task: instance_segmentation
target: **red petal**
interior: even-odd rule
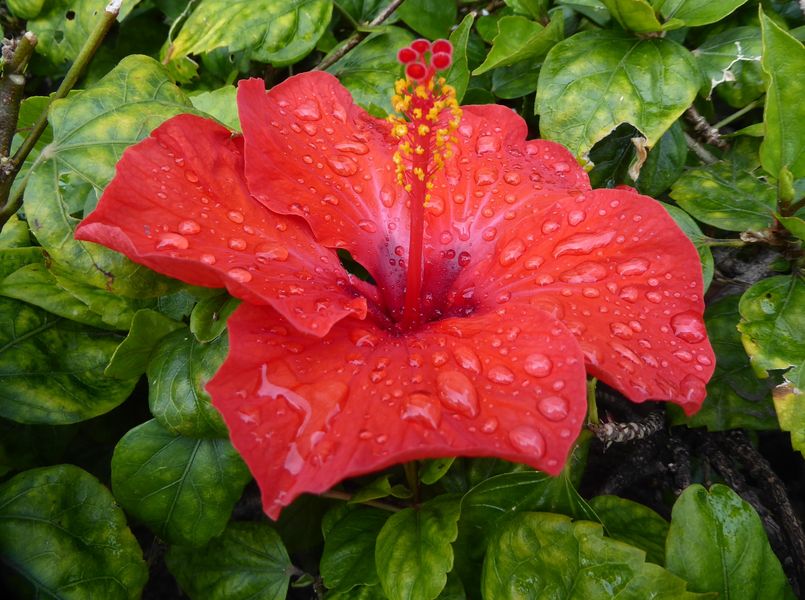
[[[545,310],[562,320],[579,339],[590,373],[623,392],[634,401],[669,400],[680,404],[688,414],[697,411],[705,397],[705,383],[712,375],[715,360],[702,320],[704,305],[700,262],[695,248],[658,202],[633,192],[621,190],[596,190],[579,195],[551,194],[530,205],[513,220],[494,223],[499,228],[491,255],[482,250],[483,260],[466,268],[456,282],[453,297],[458,305],[493,306],[508,303],[529,303]]]
[[[306,224],[297,218],[275,215],[249,196],[243,176],[242,139],[215,122],[190,115],[180,115],[164,123],[149,137],[126,151],[118,165],[116,175],[105,191],[97,207],[76,230],[76,238],[104,244],[157,271],[197,286],[226,287],[234,296],[256,304],[270,304],[301,331],[323,336],[334,323],[348,315],[365,316],[367,302],[353,290],[335,253],[316,244]]]
[[[372,117],[354,104],[348,91],[330,74],[319,72],[310,72],[289,78],[266,93],[263,81],[254,79],[239,82],[238,106],[245,139],[246,174],[250,190],[255,197],[276,212],[299,215],[306,219],[320,243],[329,247],[344,248],[371,273],[385,294],[398,295],[404,281],[404,272],[396,267],[394,248],[408,245],[408,211],[405,206],[404,191],[397,185],[392,156],[397,147],[396,141],[389,137],[389,123]]]
[[[270,309],[242,304],[228,321],[231,354],[208,386],[214,403],[227,421],[232,440],[262,488],[264,508],[272,519],[300,493],[325,491],[343,479],[414,459],[449,456],[494,456],[525,463],[554,475],[561,470],[586,414],[586,382],[582,356],[572,333],[545,313],[528,306],[436,322],[411,335],[390,334],[371,321],[348,319],[336,324],[326,338],[318,339],[298,334]]]

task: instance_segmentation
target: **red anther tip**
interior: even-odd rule
[[[443,70],[447,68],[451,65],[452,61],[451,55],[447,53],[442,52],[440,53],[434,53],[431,58],[431,65],[434,69],[439,70]]]
[[[412,62],[417,59],[417,54],[414,50],[409,47],[406,47],[399,50],[397,57],[398,61],[403,64],[407,64]]]
[[[419,81],[423,80],[427,74],[427,70],[424,64],[417,62],[413,62],[408,64],[407,65],[405,71],[407,77],[412,80]]]
[[[411,43],[410,48],[421,55],[431,49],[431,44],[428,40],[424,39],[418,39]]]
[[[449,40],[443,39],[439,39],[434,41],[431,47],[431,50],[433,54],[445,53],[451,55],[452,55],[453,48],[452,44]]]

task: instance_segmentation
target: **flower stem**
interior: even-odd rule
[[[744,107],[721,120],[713,126],[716,129],[720,129],[736,120],[757,107],[763,104],[764,98],[760,98],[751,102]]]
[[[327,498],[345,501],[350,501],[354,498],[351,494],[335,490],[331,490],[320,494],[322,497]],[[399,507],[376,501],[364,501],[359,503],[361,504],[377,508],[391,512],[398,512],[403,509]]]
[[[98,23],[90,34],[57,90],[51,96],[47,106],[39,116],[31,131],[11,159],[9,173],[0,182],[0,229],[18,209],[21,202],[22,194],[18,194],[9,202],[9,196],[11,185],[23,164],[47,126],[49,110],[55,100],[65,97],[75,85],[84,69],[89,63],[97,51],[106,35],[116,20],[123,0],[112,0],[107,6]]]

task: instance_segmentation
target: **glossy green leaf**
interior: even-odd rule
[[[714,260],[712,252],[708,243],[709,238],[704,235],[695,220],[690,217],[686,212],[674,206],[668,204],[662,203],[663,206],[672,217],[680,228],[693,243],[697,250],[702,266],[702,270],[703,282],[705,291],[708,289],[712,281],[714,273]]]
[[[771,399],[771,391],[767,381],[759,380],[752,369],[741,341],[741,336],[736,327],[740,319],[738,310],[739,296],[729,296],[709,305],[704,313],[709,338],[716,354],[716,368],[713,376],[707,385],[707,398],[700,411],[688,419],[679,411],[674,411],[674,423],[686,423],[692,427],[704,426],[713,431],[717,431],[741,428],[754,429],[774,429],[778,425]]]
[[[411,498],[413,494],[405,485],[399,484],[392,486],[390,482],[390,474],[385,474],[358,489],[349,501],[349,504],[359,504],[371,500],[383,498],[390,496],[406,499]]]
[[[3,226],[0,230],[0,249],[23,248],[31,246],[31,242],[27,222],[20,218],[15,213]]]
[[[719,21],[747,2],[747,0],[660,0],[655,2],[662,15],[667,19],[677,19],[683,21],[685,25],[690,27],[705,25]]]
[[[745,292],[739,303],[741,318],[738,328],[742,335],[742,342],[756,372],[764,376],[766,371],[772,369],[787,369],[785,376],[788,381],[798,383],[805,374],[803,367],[805,363],[805,282],[800,274],[787,276],[777,276],[762,280]]]
[[[380,583],[375,563],[375,548],[378,535],[392,513],[374,508],[357,507],[346,512],[344,516],[333,524],[326,536],[319,569],[326,586],[331,589],[348,590],[359,585],[374,585]]]
[[[37,11],[37,17],[28,21],[27,28],[36,33],[38,40],[36,50],[57,65],[66,67],[76,56],[94,28],[101,21],[106,3],[104,0],[50,0],[42,6],[43,11]]]
[[[773,396],[774,404],[781,429],[790,433],[792,447],[805,456],[805,395],[802,391],[804,386],[800,383],[801,388],[789,383],[776,387]],[[799,368],[800,378],[805,369]]]
[[[573,10],[589,19],[594,23],[600,26],[604,26],[611,21],[611,15],[601,0],[557,0],[556,4]]]
[[[396,60],[396,53],[391,48],[399,49],[409,44],[415,37],[406,30],[395,27],[388,27],[382,32],[370,36],[330,67],[328,71],[339,78],[342,84],[346,86],[357,103],[376,116],[383,116],[392,110],[390,101],[395,81],[403,76],[402,65]]]
[[[470,79],[470,74],[468,65],[467,48],[469,38],[475,18],[474,13],[470,12],[465,16],[457,27],[450,35],[449,39],[453,46],[453,61],[451,66],[446,75],[447,82],[455,87],[457,101],[461,102]]]
[[[669,570],[688,581],[690,589],[701,592],[717,592],[720,597],[736,600],[753,600],[758,598],[773,600],[794,598],[780,564],[769,545],[760,519],[754,509],[727,486],[716,484],[708,490],[695,483],[682,492],[674,505],[666,549],[666,563]]]
[[[190,54],[206,53],[220,47],[226,47],[231,52],[248,49],[255,60],[281,66],[292,64],[308,54],[329,25],[332,12],[332,0],[294,0],[287,2],[279,2],[275,0],[201,0],[182,27],[173,44],[171,58],[180,58]]]
[[[122,338],[113,333],[84,326],[58,317],[33,306],[12,299],[0,298],[0,416],[23,423],[64,424],[85,420],[109,411],[128,398],[137,379],[118,380],[104,376],[103,370]]]
[[[663,25],[659,22],[652,6],[647,0],[601,0],[603,4],[607,7],[611,16],[625,29],[639,33],[657,32],[662,31]]]
[[[193,106],[200,111],[211,116],[224,125],[235,131],[241,130],[237,109],[236,96],[237,88],[231,84],[223,87],[191,96],[190,100]]]
[[[380,11],[387,7],[391,0],[339,0],[339,4],[340,9],[347,12],[355,21],[368,23],[376,17]],[[386,21],[388,23],[394,20],[393,18]]]
[[[42,152],[43,161],[33,170],[25,192],[24,210],[32,232],[51,257],[54,274],[65,273],[73,279],[122,296],[144,298],[164,295],[175,284],[144,267],[131,262],[122,255],[95,244],[73,240],[73,232],[81,217],[94,207],[100,193],[113,175],[115,164],[126,147],[142,138],[168,117],[192,110],[183,93],[170,83],[163,67],[150,58],[138,56],[124,58],[116,68],[90,89],[54,103],[50,115],[55,140]]]
[[[23,247],[19,248],[0,248],[0,277],[0,281],[6,277],[28,265],[35,264],[44,264],[44,255],[41,247]]]
[[[508,66],[524,60],[535,61],[543,56],[557,43],[563,39],[564,31],[564,20],[561,12],[556,12],[547,27],[522,16],[508,16],[501,18],[498,22],[498,32],[493,41],[493,45],[484,62],[473,71],[473,75],[479,75],[496,68]]]
[[[441,458],[424,461],[419,474],[420,481],[426,485],[432,485],[441,479],[451,467],[456,458]]]
[[[805,219],[795,216],[787,217],[777,214],[776,217],[779,222],[793,235],[800,240],[805,241]]]
[[[448,573],[453,567],[453,552],[451,544],[458,534],[457,523],[459,516],[459,498],[453,495],[443,495],[422,504],[417,508],[407,508],[393,515],[386,521],[377,538],[375,557],[378,574],[384,591],[390,600],[434,600],[445,586]]]
[[[41,11],[46,0],[7,0],[7,4],[8,8],[12,14],[22,19],[34,19]]]
[[[735,168],[734,163],[720,162],[688,171],[675,182],[670,193],[671,197],[684,209],[700,221],[730,231],[758,230],[771,226],[774,221],[773,212],[776,206],[776,191],[774,187],[749,173]]]
[[[644,551],[627,544],[605,537],[600,524],[583,521],[572,522],[568,516],[549,513],[524,513],[511,516],[491,538],[483,565],[482,590],[484,600],[519,600],[529,598],[550,598],[554,600],[601,600],[615,598],[619,600],[692,600],[703,597],[686,591],[686,582],[658,565],[646,562]]]
[[[5,597],[56,598],[67,600],[83,600],[89,598],[102,598],[106,600],[134,600],[140,597],[149,574],[140,549],[112,495],[95,477],[70,464],[29,470],[19,474],[0,485],[0,555],[4,567],[14,574],[5,582],[12,586]]]
[[[126,331],[130,329],[132,320],[136,312],[141,309],[154,306],[155,300],[126,297],[114,293],[74,279],[60,269],[55,271],[51,262],[51,272],[55,277],[59,286],[88,306],[90,310],[99,315],[107,325],[117,330]],[[152,274],[145,269],[136,272],[143,273],[145,279],[150,279]]]
[[[231,522],[222,533],[202,548],[182,546],[171,546],[166,556],[166,563],[184,592],[193,600],[285,600],[289,582],[294,569],[281,538],[273,528],[264,522]]]
[[[134,315],[129,333],[116,349],[105,371],[106,376],[122,378],[135,377],[145,372],[151,357],[158,343],[164,336],[184,325],[173,320],[156,311],[149,309],[144,309],[139,311]]]
[[[670,39],[660,38],[639,40],[626,33],[602,30],[578,33],[554,46],[548,54],[540,74],[537,92],[536,110],[540,115],[540,130],[543,137],[565,144],[577,157],[583,157],[593,145],[622,123],[631,123],[646,137],[648,146],[652,147],[692,102],[699,87],[700,73],[693,57],[686,49]]]
[[[505,0],[506,5],[510,7],[517,14],[522,14],[530,17],[534,19],[540,19],[545,17],[549,1],[547,0]]]
[[[153,415],[170,433],[198,438],[217,437],[227,438],[227,431],[219,412],[212,406],[210,397],[205,390],[206,383],[211,379],[225,359],[228,351],[228,337],[223,335],[208,343],[201,343],[184,327],[162,338],[152,355],[147,370],[149,385],[149,404]]]
[[[405,0],[396,11],[398,16],[412,29],[426,38],[433,40],[448,37],[457,15],[457,7],[456,0]]]
[[[667,521],[653,510],[643,505],[621,497],[605,495],[592,498],[589,503],[591,508],[603,525],[608,536],[616,540],[629,544],[646,552],[646,561],[660,565],[664,565],[665,555],[665,543],[669,525]]]
[[[704,75],[703,93],[708,97],[713,89],[718,87],[721,94],[732,106],[743,106],[761,95],[765,89],[760,66],[761,52],[761,33],[759,27],[744,26],[730,29],[708,37],[702,45],[693,52],[697,59]]]
[[[805,69],[805,47],[761,11],[762,49],[762,67],[767,76],[767,84],[764,118],[766,134],[760,149],[761,162],[765,170],[776,179],[783,167],[787,167],[795,179],[805,177],[805,103],[801,102],[805,94],[805,78],[801,77]]]
[[[209,342],[220,336],[225,329],[227,319],[241,302],[225,293],[203,299],[194,307],[190,317],[190,330],[199,342]]]
[[[250,476],[248,470],[228,440],[218,439],[194,439],[173,435],[153,419],[142,424],[129,431],[116,446],[112,460],[112,485],[115,497],[122,507],[135,518],[144,523],[169,544],[201,546],[223,531],[233,508]]]
[[[653,197],[657,197],[671,186],[683,172],[688,153],[687,144],[684,135],[684,131],[679,121],[676,121],[660,139],[651,151],[641,169],[636,184],[637,189],[642,193]]]
[[[388,600],[388,597],[384,594],[381,586],[377,584],[370,586],[359,586],[350,590],[338,590],[330,591],[325,598],[328,600]]]
[[[508,67],[496,69],[492,71],[492,85],[491,90],[496,97],[503,99],[511,99],[518,98],[533,93],[536,88],[539,75],[539,65],[526,60],[514,64]]]
[[[589,161],[595,165],[589,172],[590,182],[593,188],[605,187],[612,188],[619,184],[632,183],[629,174],[629,166],[634,161],[636,148],[634,140],[641,140],[642,136],[631,124],[621,124],[591,148],[588,154]]]

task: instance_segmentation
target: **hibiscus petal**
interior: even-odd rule
[[[354,103],[350,94],[332,75],[321,72],[308,72],[288,79],[266,92],[262,79],[241,80],[238,87],[238,108],[245,139],[246,176],[252,194],[275,212],[302,216],[310,225],[318,241],[325,246],[345,249],[372,274],[391,304],[398,304],[405,273],[394,264],[396,246],[407,248],[409,221],[402,188],[397,185],[392,156],[398,145],[389,135],[389,123],[372,117]]]
[[[229,427],[232,440],[261,486],[265,511],[273,518],[299,494],[323,492],[343,479],[415,459],[451,456],[494,456],[527,464],[555,475],[562,469],[586,414],[586,381],[582,355],[574,337],[563,325],[539,309],[524,305],[431,323],[419,331],[404,336],[380,328],[372,321],[342,320],[322,340],[299,334],[269,308],[242,304],[229,319],[230,355],[207,388]]]
[[[182,114],[164,123],[149,137],[126,151],[118,164],[116,175],[102,196],[97,207],[77,228],[75,238],[100,243],[123,253],[136,262],[193,285],[227,288],[234,296],[253,303],[271,305],[300,330],[315,335],[325,335],[335,322],[349,315],[365,317],[367,301],[354,290],[335,253],[316,244],[306,223],[296,218],[273,214],[249,195],[243,177],[242,138],[210,120]]]
[[[715,360],[702,319],[704,307],[701,268],[696,249],[658,202],[629,190],[596,190],[579,195],[555,194],[534,205],[529,213],[502,226],[495,239],[495,251],[467,268],[456,281],[450,297],[463,309],[525,303],[544,309],[566,324],[579,339],[590,373],[623,392],[631,401],[668,400],[680,404],[688,414],[697,411],[705,397],[705,383],[713,373]]]

